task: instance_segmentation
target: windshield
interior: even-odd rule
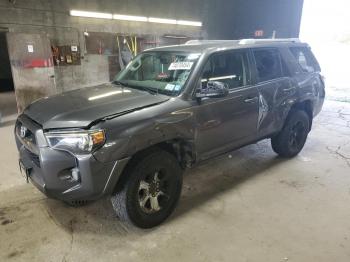
[[[169,51],[155,51],[153,52],[148,52],[140,54],[129,63],[127,67],[116,76],[115,81],[125,86],[143,89],[172,96],[178,95],[182,90],[186,82],[200,55],[197,53],[173,52]]]

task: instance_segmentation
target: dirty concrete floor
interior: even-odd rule
[[[321,115],[317,118],[305,148],[299,156],[290,160],[279,159],[272,151],[268,141],[263,141],[217,158],[186,172],[181,200],[175,212],[166,223],[152,230],[142,230],[119,223],[113,212],[107,198],[82,208],[72,208],[58,201],[47,199],[31,185],[26,183],[19,173],[17,165],[17,155],[12,132],[13,126],[0,127],[0,261],[265,261],[346,262],[350,260],[350,104],[327,101]]]

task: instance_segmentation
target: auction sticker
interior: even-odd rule
[[[192,68],[193,62],[173,62],[175,63],[171,63],[168,69],[169,71],[172,70],[190,70]]]
[[[165,90],[172,91],[174,90],[175,86],[174,84],[167,84],[165,88]]]

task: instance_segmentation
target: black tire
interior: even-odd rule
[[[290,113],[281,132],[275,136],[271,138],[271,144],[274,151],[279,155],[283,157],[290,158],[296,156],[303,148],[305,144],[310,128],[310,121],[308,116],[306,112],[301,110],[294,110],[290,112]]]
[[[160,224],[172,213],[175,208],[180,196],[182,187],[182,170],[176,158],[171,154],[165,151],[159,149],[148,151],[132,160],[129,164],[126,170],[126,178],[122,187],[111,199],[113,207],[118,217],[123,221],[129,222],[141,228],[151,228]],[[158,206],[161,209],[153,208]]]

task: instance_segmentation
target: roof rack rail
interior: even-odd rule
[[[283,38],[271,39],[265,38],[267,39],[250,39],[230,40],[192,40],[188,41],[185,43],[186,45],[197,44],[207,44],[226,43],[237,43],[242,45],[247,44],[267,43],[282,42],[296,43],[300,43],[300,39],[298,38]]]
[[[185,43],[186,45],[197,44],[207,44],[224,43],[230,43],[237,42],[240,40],[190,40]]]
[[[298,38],[281,38],[271,39],[265,38],[267,39],[241,39],[239,42],[239,44],[243,44],[241,45],[248,44],[265,43],[282,42],[299,43],[300,43],[300,39]]]

